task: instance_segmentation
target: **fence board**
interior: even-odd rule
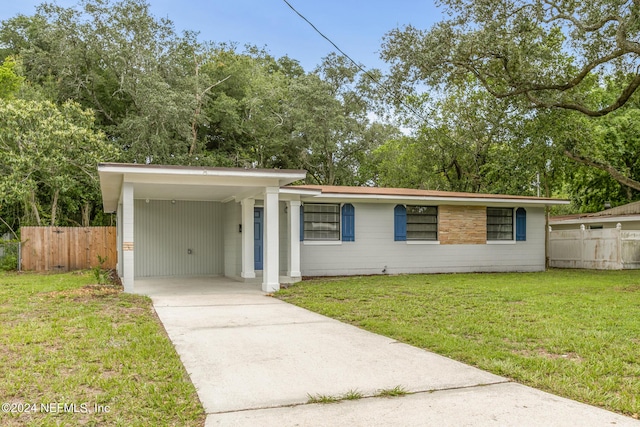
[[[104,268],[115,268],[117,260],[116,239],[115,227],[21,227],[21,236],[23,244],[22,255],[22,269],[37,271],[67,271],[91,268],[99,265],[98,254],[105,259]]]
[[[550,231],[549,236],[550,249],[549,254],[549,266],[559,268],[615,269],[635,269],[640,268],[640,231],[623,230],[617,229],[583,230],[574,230]]]

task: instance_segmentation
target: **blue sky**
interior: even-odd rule
[[[308,72],[321,62],[322,58],[335,49],[298,16],[281,0],[148,0],[152,14],[158,17],[167,17],[173,21],[177,31],[192,30],[200,32],[200,39],[221,42],[236,42],[241,46],[249,44],[265,47],[275,57],[286,55],[298,60]],[[401,0],[288,0],[291,4],[352,58],[370,68],[384,68],[384,63],[378,58],[383,36],[392,29],[410,24],[425,30],[444,17],[442,10],[435,7],[433,1]],[[30,15],[35,12],[35,7],[42,1],[30,0],[0,0],[0,21],[12,17],[19,13]],[[56,0],[57,4],[67,7],[76,4],[76,0]]]

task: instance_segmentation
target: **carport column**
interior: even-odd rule
[[[123,228],[122,219],[122,203],[119,203],[117,209],[116,216],[117,214],[116,223],[116,238],[117,260],[116,266],[117,268],[117,273],[120,278],[124,277],[123,276],[123,268],[122,237],[122,226]]]
[[[133,183],[124,182],[122,188],[122,229],[123,233],[122,244],[122,259],[123,281],[124,291],[130,293],[134,293],[134,194]]]
[[[290,241],[288,267],[288,276],[292,278],[297,278],[301,277],[300,264],[300,213],[301,201],[290,201],[288,209],[289,213],[288,220]]]
[[[254,245],[254,213],[255,199],[244,199],[241,201],[242,209],[242,267],[241,276],[242,278],[251,279],[256,277],[254,268],[255,264]]]
[[[279,187],[266,187],[264,197],[264,250],[263,281],[262,289],[265,293],[279,290],[279,220],[278,216],[279,202]]]

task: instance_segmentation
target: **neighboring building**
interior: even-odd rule
[[[563,230],[580,229],[582,224],[587,229],[599,229],[616,228],[617,224],[621,224],[621,229],[626,230],[640,230],[640,201],[635,202],[594,213],[579,214],[551,217],[549,223],[553,230]]]
[[[503,271],[542,271],[545,267],[545,206],[569,202],[545,198],[389,188],[289,185],[306,178],[306,171],[115,164],[98,166],[105,212],[117,212],[118,242],[118,270],[127,292],[133,292],[135,277],[221,275],[241,280],[252,280],[262,275],[262,289],[267,292],[279,289],[280,282],[298,280],[303,276]]]
[[[640,201],[594,213],[559,216],[549,218],[549,266],[559,268],[612,269],[640,269]]]

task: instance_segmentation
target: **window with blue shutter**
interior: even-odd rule
[[[406,241],[407,218],[405,206],[401,205],[396,205],[394,209],[394,241]]]
[[[304,207],[302,204],[300,207],[300,241],[303,241],[304,239]]]
[[[516,241],[526,241],[526,211],[523,207],[516,209]]]
[[[352,204],[347,203],[342,206],[342,241],[351,242],[355,241],[355,215],[354,208]]]

